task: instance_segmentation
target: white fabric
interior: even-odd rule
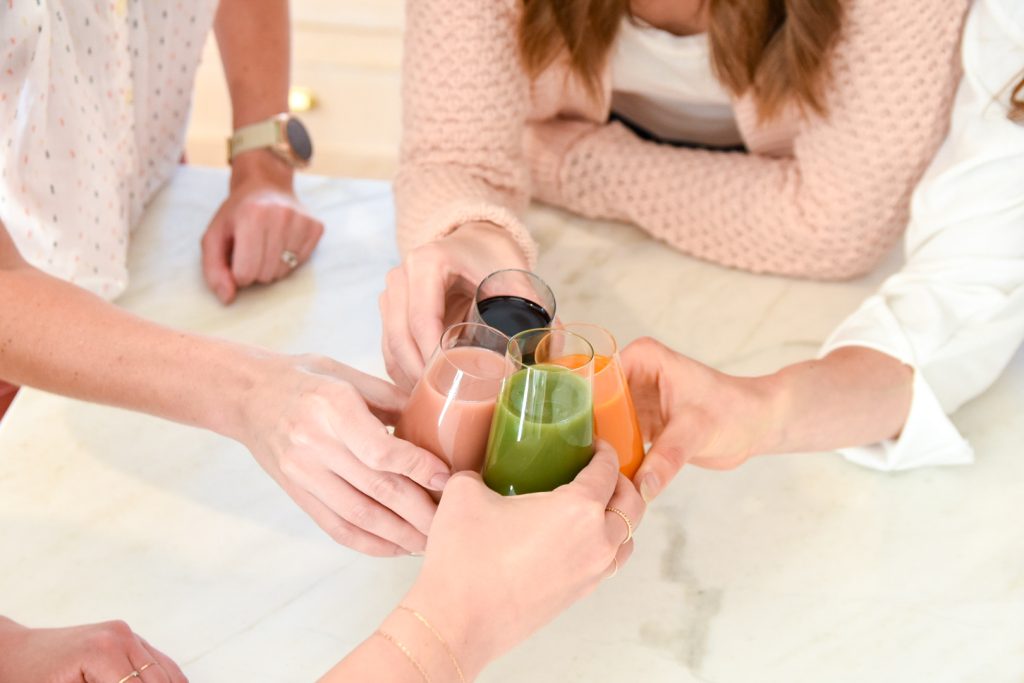
[[[841,451],[848,459],[876,469],[896,470],[925,465],[965,464],[973,461],[973,451],[946,416],[993,384],[1024,339],[1024,126],[1007,120],[1010,92],[1024,71],[1024,4],[1016,0],[976,0],[965,27],[962,52],[964,74],[956,97],[949,135],[914,193],[909,227],[905,237],[906,264],[835,331],[822,349],[822,355],[843,346],[867,346],[899,359],[916,369],[910,415],[898,440]]]
[[[723,147],[743,144],[735,119],[732,98],[712,73],[707,35],[678,36],[642,23],[625,19],[621,27],[611,59],[612,111],[665,140],[696,143]]]
[[[171,0],[46,0],[1,0],[0,19],[0,216],[24,258],[40,269],[112,299],[127,286],[126,251],[130,228],[138,221],[147,202],[173,172],[182,155],[194,76],[217,4],[216,0],[182,3]]]

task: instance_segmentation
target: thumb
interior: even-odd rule
[[[360,388],[369,409],[376,418],[386,425],[396,425],[402,414],[408,401],[408,394],[395,385],[377,378],[372,378],[365,384],[361,384]]]
[[[233,301],[237,292],[237,286],[231,271],[231,257],[233,246],[233,235],[225,220],[218,214],[207,230],[202,241],[202,266],[205,279],[209,287],[223,304],[228,304]]]
[[[395,426],[400,418],[408,401],[409,395],[406,391],[389,382],[330,360],[324,370],[329,374],[348,382],[358,390],[370,412],[385,425]]]
[[[657,496],[685,464],[687,459],[685,451],[686,432],[684,427],[679,420],[670,422],[659,435],[651,447],[634,477],[644,501],[648,503]]]

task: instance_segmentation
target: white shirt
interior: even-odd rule
[[[707,34],[676,36],[666,31],[627,19],[622,22],[611,59],[612,111],[664,140],[698,143],[720,147],[739,146],[743,141],[735,121],[732,98],[712,72]]]
[[[1014,0],[977,0],[968,17],[962,43],[963,77],[956,96],[949,135],[913,194],[910,223],[905,236],[906,264],[834,332],[820,353],[851,345],[869,347],[897,358],[914,367],[913,399],[908,419],[898,440],[841,451],[850,460],[876,469],[897,470],[919,466],[970,463],[974,452],[946,416],[993,384],[1024,339],[1024,126],[1007,120],[1010,93],[1024,70],[1024,3]]]
[[[194,77],[217,4],[216,0],[181,2],[164,0],[4,0],[0,9],[0,216],[23,257],[37,268],[113,299],[127,286],[126,258],[128,236],[148,201],[173,172],[181,158]]]

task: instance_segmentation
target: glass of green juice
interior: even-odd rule
[[[493,415],[482,475],[487,486],[503,495],[512,495],[552,490],[571,481],[590,461],[594,452],[593,384],[594,352],[590,343],[583,337],[570,331],[544,328],[524,331],[510,338],[506,355],[513,373],[504,380]]]

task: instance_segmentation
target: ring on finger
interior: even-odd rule
[[[140,674],[139,670],[134,670],[122,678],[117,683],[125,683],[130,680],[134,678],[139,678]]]
[[[298,255],[294,251],[286,249],[281,254],[281,261],[287,265],[291,269],[295,269],[299,264]]]
[[[624,540],[619,545],[623,545],[627,543],[632,539],[634,528],[634,526],[630,518],[621,510],[615,507],[607,507],[606,511],[618,515],[626,525],[627,529],[627,534]]]
[[[157,662],[151,661],[138,668],[138,673],[141,674],[149,668],[157,665]]]

